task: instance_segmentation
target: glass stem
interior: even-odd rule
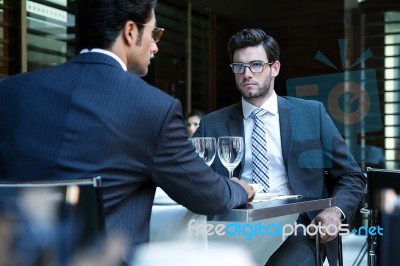
[[[228,173],[229,171],[229,177],[230,179],[233,178],[233,171],[229,170]]]

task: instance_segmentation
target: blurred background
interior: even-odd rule
[[[277,40],[281,48],[281,71],[276,83],[277,94],[317,99],[324,103],[363,169],[368,166],[392,169],[399,168],[400,146],[400,2],[396,0],[320,0],[276,1],[246,0],[159,0],[156,12],[158,26],[166,28],[162,41],[158,43],[159,51],[150,67],[149,73],[144,79],[181,100],[185,115],[195,108],[209,112],[239,101],[240,97],[234,83],[234,77],[230,70],[226,44],[229,37],[240,29],[254,27],[261,28]],[[75,9],[77,0],[0,0],[0,73],[1,77],[63,63],[78,52],[75,34]],[[311,96],[310,91],[315,91],[316,86],[321,90]]]

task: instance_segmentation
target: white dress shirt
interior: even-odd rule
[[[125,63],[115,54],[107,50],[102,49],[98,48],[94,48],[90,50],[88,49],[84,49],[79,53],[95,52],[105,54],[112,57],[113,58],[118,62],[125,71],[127,71],[127,67]]]
[[[268,173],[270,188],[268,192],[284,195],[290,195],[294,193],[289,186],[288,180],[282,156],[281,141],[278,107],[278,99],[275,91],[273,94],[260,108],[264,109],[269,112],[263,117],[266,130],[266,137],[268,161],[268,166],[269,170]],[[244,127],[245,155],[245,160],[241,178],[248,183],[253,183],[252,162],[252,133],[255,122],[251,114],[257,107],[247,102],[242,98],[243,119]]]

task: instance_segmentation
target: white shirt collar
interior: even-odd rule
[[[79,53],[95,52],[105,54],[112,57],[113,58],[118,62],[125,71],[127,71],[127,67],[123,61],[115,54],[107,50],[102,49],[98,48],[94,48],[90,50],[88,49],[84,49]]]
[[[274,115],[278,115],[278,106],[277,95],[274,90],[273,93],[269,99],[261,105],[260,109],[261,108],[267,111],[271,114]],[[251,114],[257,107],[251,104],[244,100],[243,96],[242,98],[242,110],[244,118],[244,119],[248,119]]]

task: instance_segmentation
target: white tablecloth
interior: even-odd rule
[[[226,242],[233,243],[241,245],[247,249],[250,253],[256,265],[264,265],[269,258],[284,241],[280,234],[276,236],[267,235],[263,235],[255,233],[253,237],[249,237],[249,235],[238,235],[236,234],[233,236],[226,235],[222,236],[214,235],[208,237],[208,241],[213,243]],[[245,225],[249,228],[250,227],[255,228],[259,222],[264,226],[270,225],[275,226],[275,225],[279,226],[280,222],[282,225],[289,224],[293,224],[297,220],[298,214],[294,214],[292,215],[282,216],[263,220],[255,222],[245,223],[239,223],[238,227]],[[209,221],[208,223],[213,225],[222,224],[227,225],[233,222],[217,222]]]
[[[206,226],[214,228],[219,224],[224,224],[225,226],[235,222],[229,222],[207,221],[207,216],[195,214],[180,205],[153,205],[151,222],[150,227],[150,245],[162,241],[186,241],[200,243],[202,247],[206,247],[208,243],[234,243],[242,246],[249,251],[256,265],[263,265],[273,253],[284,241],[281,235],[275,236],[257,234],[249,240],[247,235],[237,235],[233,236],[227,235],[220,236],[215,234],[211,235],[207,230],[199,230],[197,233],[193,228],[206,228]],[[273,224],[275,225],[282,224],[294,224],[299,214],[292,215],[282,216],[250,223],[240,223],[241,225],[252,226],[257,223],[261,223],[265,226]]]
[[[150,243],[164,241],[192,241],[204,243],[206,246],[207,240],[206,234],[194,234],[190,233],[188,224],[189,225],[190,220],[196,226],[205,226],[207,222],[207,217],[204,215],[195,214],[180,205],[168,206],[163,206],[153,205],[150,227]]]

